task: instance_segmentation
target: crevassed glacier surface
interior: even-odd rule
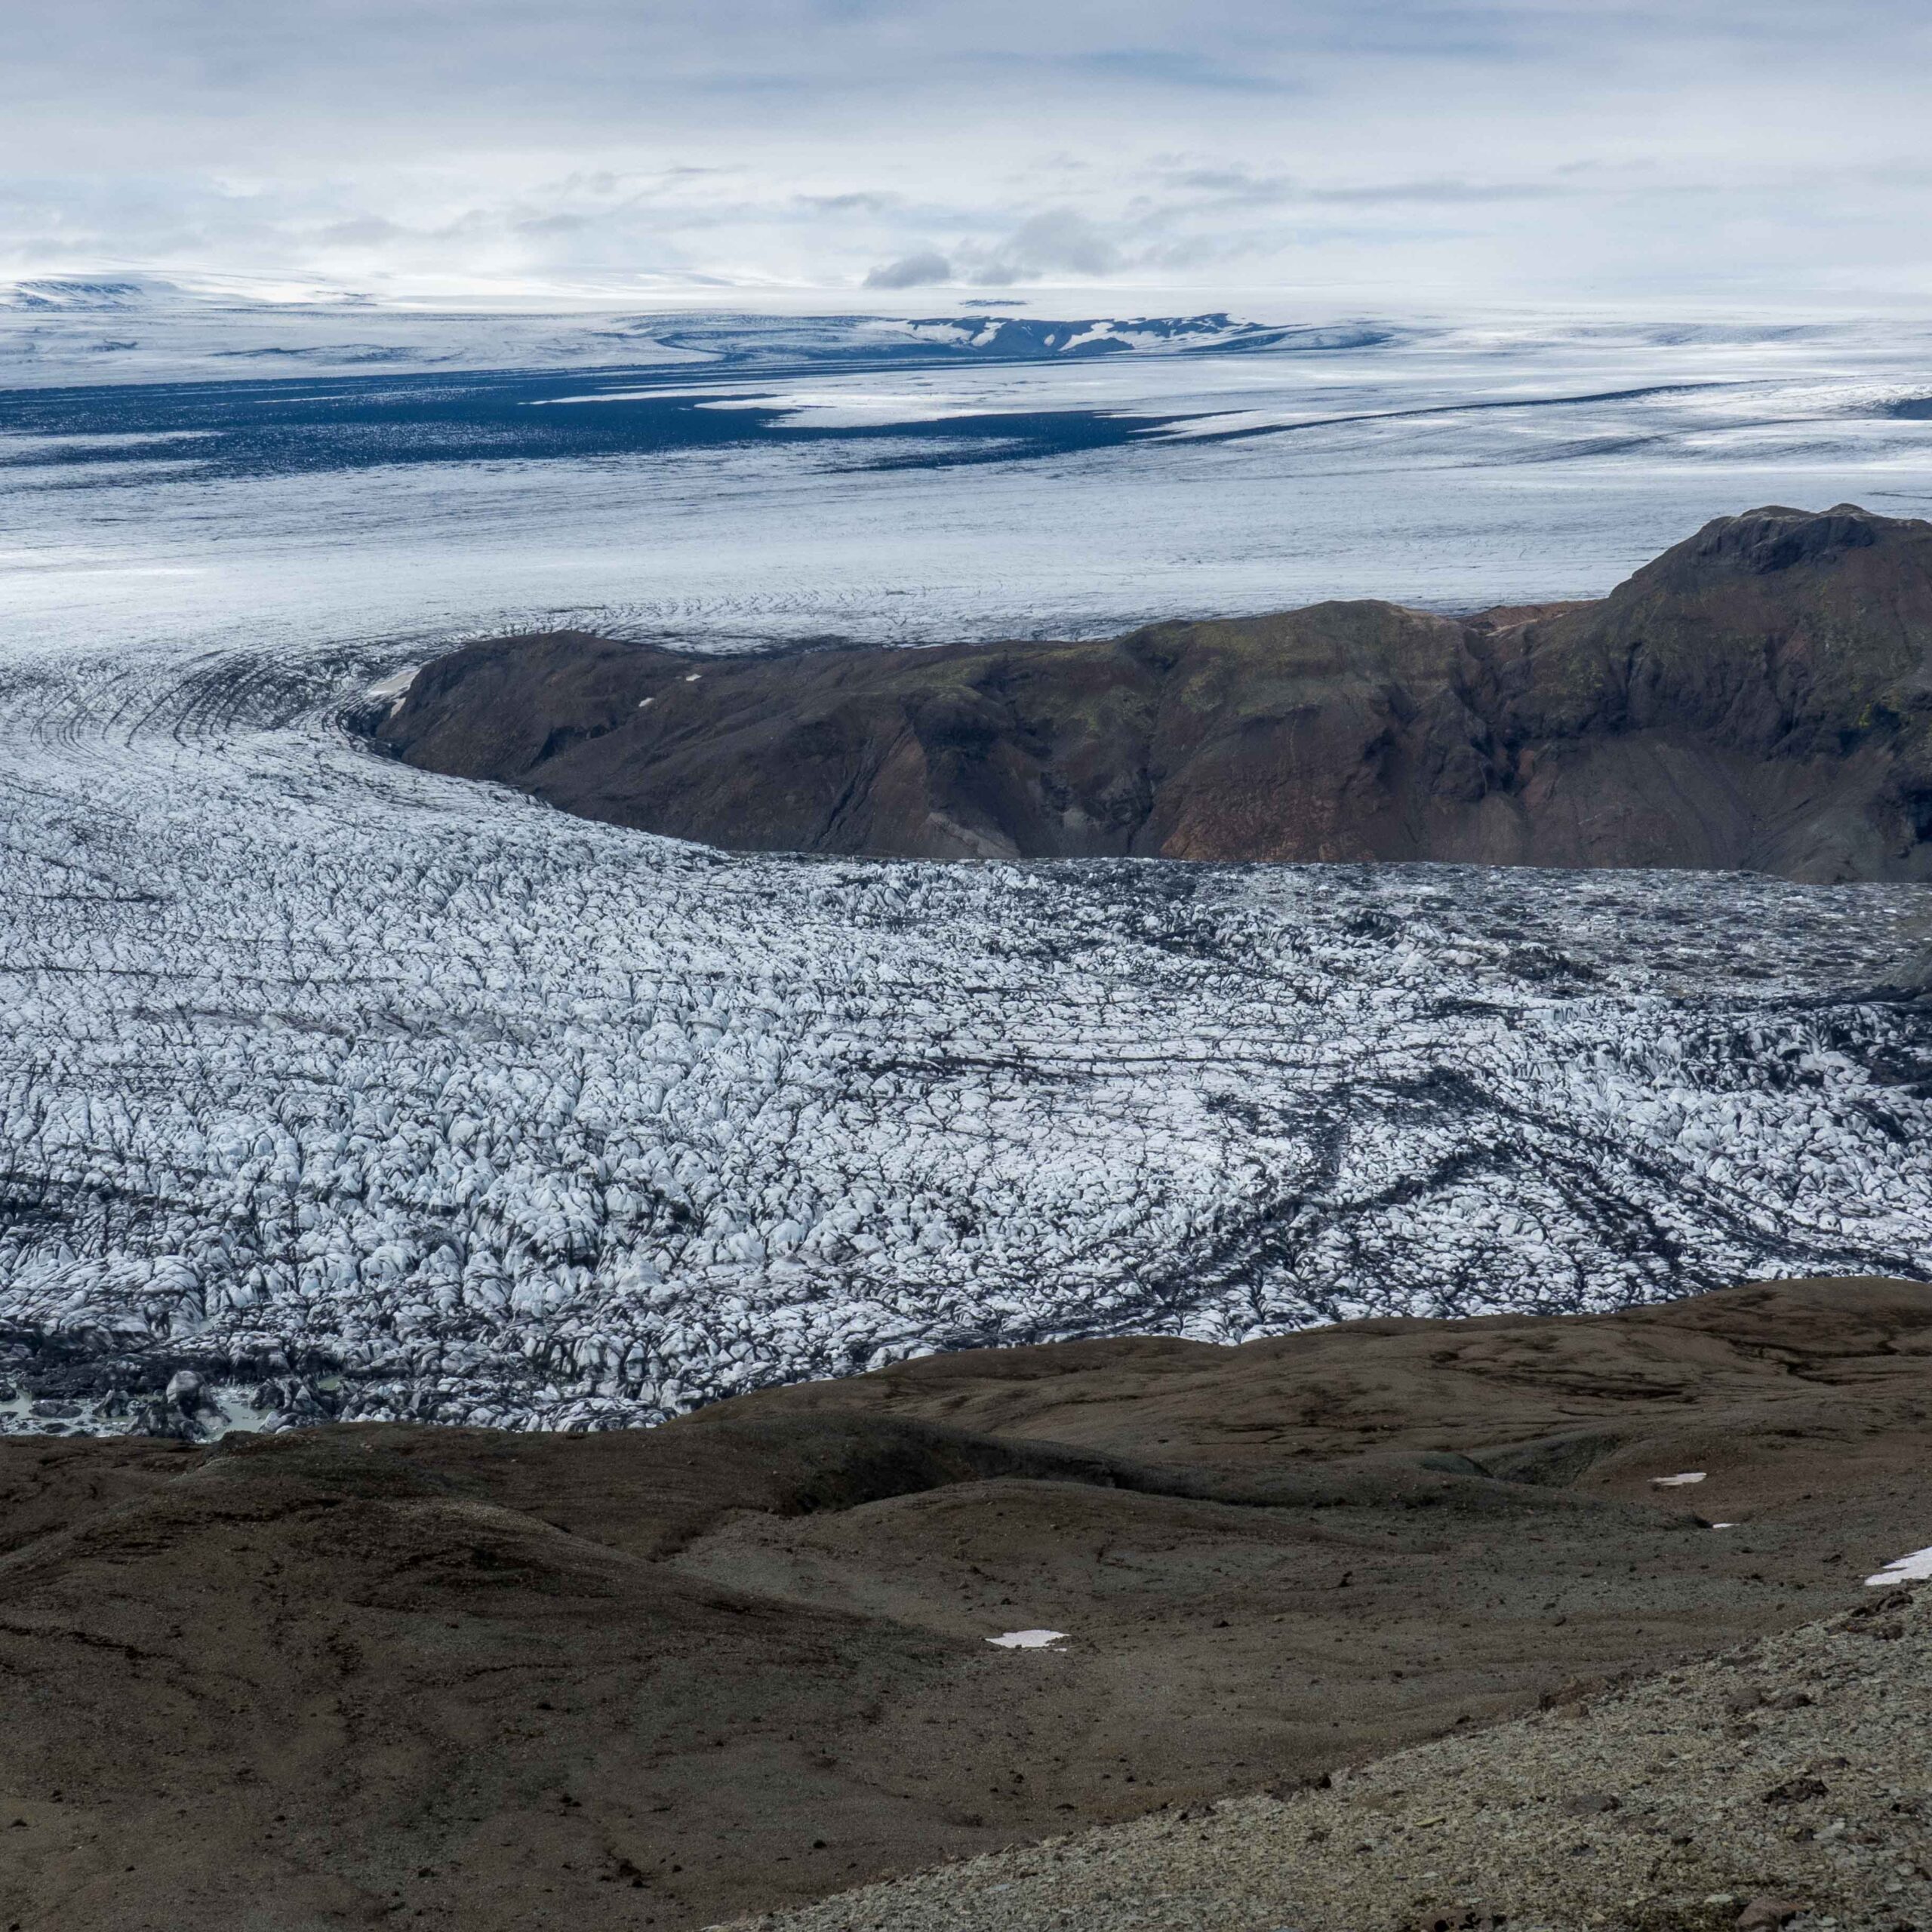
[[[1915,332],[1575,331],[1537,339],[1371,328],[1331,341],[1148,330],[1102,363],[1051,359],[937,367],[923,337],[868,365],[851,329],[689,328],[646,372],[595,371],[596,332],[523,344],[549,372],[434,377],[491,352],[441,321],[409,377],[352,377],[341,321],[157,318],[133,298],[111,316],[21,309],[13,341],[37,383],[0,405],[0,1430],[256,1426],[325,1414],[565,1426],[646,1420],[761,1381],[844,1371],[919,1349],[1146,1329],[1229,1340],[1355,1314],[1589,1307],[1774,1273],[1932,1271],[1932,1017],[1872,993],[1922,942],[1924,894],[1700,875],[1107,864],[937,867],[729,857],[570,820],[518,798],[380,762],[343,734],[338,717],[450,634],[560,614],[707,649],[813,632],[902,638],[1105,629],[1138,618],[1376,592],[1446,601],[1593,590],[1716,510],[1855,494],[1895,512],[1931,503]],[[328,380],[257,380],[292,344]]]
[[[1226,1340],[1361,1313],[1586,1308],[1774,1272],[1924,1272],[1932,1261],[1932,1023],[1915,1008],[1857,996],[1895,964],[1920,899],[1908,888],[1812,889],[1752,878],[1423,869],[1199,867],[1151,862],[949,867],[731,857],[571,820],[521,798],[378,761],[331,721],[380,665],[103,654],[85,666],[16,667],[0,685],[5,1035],[0,1038],[0,1318],[18,1356],[8,1426],[101,1426],[155,1420],[153,1392],[183,1367],[227,1389],[236,1421],[321,1413],[549,1425],[641,1420],[770,1380],[851,1371],[918,1349],[1152,1329]]]

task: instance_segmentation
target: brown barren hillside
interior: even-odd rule
[[[1932,878],[1932,523],[1881,518],[1847,504],[1817,515],[1774,506],[1715,521],[1594,604],[1512,608],[1458,620],[1374,602],[1330,603],[1272,617],[1158,624],[1108,641],[819,650],[719,660],[570,632],[472,644],[427,666],[372,731],[378,744],[423,768],[515,785],[579,814],[735,848],[938,858],[1140,855],[1218,860],[1412,860],[1761,869],[1810,881]]]
[[[549,1437],[398,1426],[326,1427],[201,1447],[148,1440],[0,1439],[0,1925],[122,1932],[405,1924],[468,1931],[694,1927],[1069,1829],[1235,1793],[1291,1790],[1346,1765],[1860,1605],[1866,1574],[1928,1540],[1922,1474],[1932,1447],[1932,1287],[1870,1281],[1755,1284],[1666,1306],[1591,1316],[1369,1321],[1235,1349],[1133,1339],[928,1358],[860,1378],[740,1398],[652,1431]],[[1057,1648],[1004,1650],[988,1638],[1035,1627],[1067,1633]]]

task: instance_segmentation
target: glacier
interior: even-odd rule
[[[416,461],[395,442],[432,405],[389,373],[325,392],[372,432],[358,454],[290,414],[294,387],[228,374],[214,414],[205,359],[165,383],[37,380],[0,394],[0,1432],[272,1428],[332,1416],[569,1429],[646,1423],[723,1395],[942,1349],[1152,1331],[1224,1343],[1353,1317],[1606,1307],[1762,1275],[1932,1273],[1932,1011],[1894,989],[1932,914],[1922,888],[1797,886],[1755,876],[1114,863],[937,866],[730,855],[571,820],[525,799],[381,761],[348,728],[448,638],[563,618],[709,651],[790,638],[1088,634],[1148,617],[1376,592],[1464,608],[1493,596],[1595,590],[1709,511],[1777,495],[1926,506],[1925,423],[1911,414],[1915,334],[1572,332],[1531,345],[1396,328],[1315,344],[1149,337],[1103,357],[944,367],[857,355],[847,334],[737,324],[651,365],[558,352],[557,396],[657,385],[742,434],[691,448],[540,453],[485,435]],[[104,319],[85,306],[17,311],[43,361]],[[138,290],[106,315],[120,341],[146,328]],[[521,410],[528,371],[466,391]],[[195,311],[193,355],[227,337]]]
[[[16,668],[0,684],[7,826],[0,970],[11,1023],[0,1048],[0,1364],[7,1428],[164,1426],[178,1372],[230,1392],[221,1426],[328,1415],[569,1428],[645,1422],[761,1383],[848,1372],[927,1349],[1154,1330],[1224,1343],[1355,1316],[1601,1307],[1765,1274],[1924,1273],[1932,1264],[1932,1015],[1880,988],[1923,918],[1922,891],[1689,874],[1555,874],[1460,868],[1198,866],[1157,861],[952,866],[733,856],[571,820],[526,799],[380,761],[343,727],[382,666],[221,655]]]
[[[1932,511],[1927,328],[1917,320],[1717,325],[1543,318],[1240,324],[1223,317],[1023,319],[1029,340],[998,349],[986,317],[457,316],[340,304],[234,308],[150,297],[137,286],[108,309],[0,308],[0,641],[85,647],[107,632],[192,653],[222,645],[284,650],[571,624],[706,651],[834,637],[893,641],[1109,635],[1152,618],[1262,612],[1335,597],[1380,597],[1435,610],[1596,595],[1711,518],[1762,503],[1857,501],[1894,516]],[[1066,343],[1100,328],[1116,349],[1069,355]]]

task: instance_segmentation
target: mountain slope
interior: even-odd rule
[[[1932,1598],[1924,1589],[1875,1594],[1848,1614],[1475,1734],[1456,1734],[1291,1795],[1247,1795],[957,1864],[737,1924],[746,1932],[1115,1932],[1126,1899],[1142,1932],[1914,1932],[1932,1916],[1932,1841],[1921,1713],[1932,1691]]]
[[[205,1446],[143,1440],[0,1441],[0,1919],[78,1932],[243,1931],[405,1921],[433,1928],[691,1927],[1082,1824],[1315,1780],[1338,1767],[1575,1695],[1577,1681],[1647,1671],[1863,1603],[1862,1577],[1921,1542],[1932,1287],[1869,1280],[1751,1284],[1668,1306],[1578,1318],[1366,1322],[1235,1349],[1146,1339],[971,1354],[723,1403],[658,1429],[577,1435],[386,1426],[305,1429]],[[1060,1648],[1008,1651],[987,1639],[1035,1626],[1069,1632]]]
[[[512,783],[582,815],[737,848],[941,858],[1143,855],[1203,860],[1406,860],[1761,869],[1812,881],[1932,877],[1932,526],[1841,506],[1819,515],[1774,507],[1712,524],[1596,604],[1452,620],[1373,602],[1321,605],[1272,617],[1162,624],[1107,641],[829,651],[698,663],[681,654],[570,632],[474,644],[426,666],[372,731],[378,743],[426,769]]]

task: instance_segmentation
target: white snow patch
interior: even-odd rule
[[[1867,1587],[1883,1587],[1904,1583],[1932,1580],[1932,1546],[1901,1556],[1864,1580]]]
[[[876,392],[851,386],[813,391],[771,392],[718,396],[697,404],[697,408],[714,411],[770,410],[780,413],[792,426],[859,429],[888,425],[959,420],[989,413],[987,404],[948,392],[913,388],[897,392]]]
[[[990,1645],[1011,1649],[1041,1649],[1051,1647],[1065,1640],[1067,1633],[1049,1629],[1032,1629],[1005,1633],[986,1640]]]
[[[369,687],[368,696],[374,700],[389,699],[388,715],[392,717],[401,707],[408,694],[423,667],[419,665],[405,668],[380,680]]]
[[[1666,1487],[1685,1486],[1701,1482],[1706,1479],[1706,1472],[1689,1472],[1651,1478],[1653,1486]]]

